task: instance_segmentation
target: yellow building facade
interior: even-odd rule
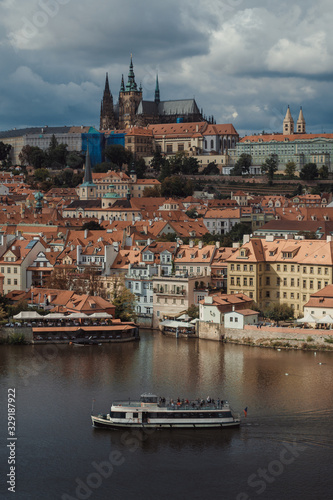
[[[228,269],[228,293],[244,293],[254,300],[260,309],[264,309],[272,303],[280,304],[285,303],[294,308],[295,317],[302,315],[305,303],[310,299],[310,295],[328,285],[333,283],[333,246],[332,237],[328,237],[326,241],[310,240],[276,239],[270,238],[266,240],[258,239],[252,239],[237,250],[227,261]]]

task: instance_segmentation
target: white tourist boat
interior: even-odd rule
[[[107,414],[91,415],[92,421],[94,427],[112,428],[122,428],[126,427],[137,428],[208,428],[240,426],[240,416],[235,414],[227,401],[213,400],[209,398],[205,400],[197,400],[193,401],[185,400],[170,400],[166,401],[165,398],[159,398],[155,395],[151,394],[142,394],[139,401],[116,401],[112,403],[110,413]]]

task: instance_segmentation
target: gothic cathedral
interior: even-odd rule
[[[142,99],[142,86],[138,87],[136,83],[133,67],[132,56],[131,57],[128,76],[128,80],[125,87],[123,75],[122,76],[118,102],[115,106],[109,85],[108,73],[106,79],[100,114],[100,131],[119,129],[125,129],[135,125],[138,126],[145,126],[149,124],[159,123],[193,122],[205,120],[194,99],[186,99],[170,101],[160,101],[160,94],[158,78],[156,76],[156,83],[154,101],[147,101]],[[211,116],[208,121],[213,124],[214,120]]]

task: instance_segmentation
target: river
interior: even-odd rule
[[[322,352],[282,351],[216,343],[208,341],[167,338],[158,333],[143,332],[140,342],[79,347],[64,346],[0,346],[1,432],[0,498],[21,500],[76,500],[206,499],[219,498],[227,500],[298,500],[331,499],[333,495],[332,464],[333,440],[333,353]],[[234,410],[242,414],[242,426],[238,429],[196,430],[166,430],[134,433],[96,429],[91,426],[90,415],[93,403],[95,412],[108,412],[112,399],[137,398],[142,392],[152,392],[164,397],[228,399]],[[8,389],[15,389],[16,440],[8,439],[7,422],[7,403]],[[15,459],[15,469],[11,478],[15,484],[15,494],[9,490],[9,458]],[[243,412],[246,406],[248,410],[246,419]]]

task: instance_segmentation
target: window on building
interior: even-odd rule
[[[250,272],[253,272],[253,265],[250,265]]]
[[[283,281],[283,286],[287,286],[287,278],[284,278]]]
[[[249,285],[252,286],[253,286],[253,278],[250,278],[249,281]]]
[[[286,272],[287,272],[287,265],[284,265],[283,267],[283,271]]]
[[[266,285],[269,286],[270,284],[270,277],[266,277]]]
[[[244,278],[243,281],[244,286],[247,286],[247,282],[248,282],[247,278]]]
[[[306,280],[303,280],[303,288],[306,288]]]
[[[269,298],[270,296],[270,291],[266,291],[266,298]]]

